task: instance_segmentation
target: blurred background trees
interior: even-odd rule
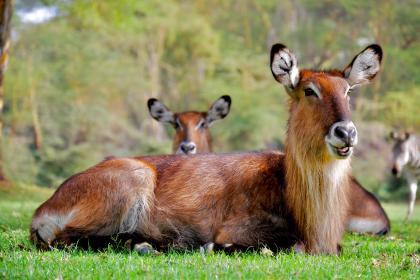
[[[13,13],[13,5],[12,0],[4,0],[0,2],[0,144],[2,143],[3,135],[2,131],[3,129],[3,120],[4,94],[4,77],[8,63],[9,55],[10,42],[11,20]],[[5,179],[3,168],[3,159],[2,150],[0,150],[0,181],[4,181]]]
[[[353,164],[355,174],[366,187],[388,199],[395,190],[396,180],[389,181],[390,144],[385,140],[392,128],[420,130],[420,95],[419,50],[420,10],[416,0],[399,1],[319,0],[178,1],[44,0],[17,1],[12,33],[12,51],[7,75],[4,114],[4,170],[11,180],[55,188],[64,178],[97,162],[109,155],[132,155],[166,153],[171,151],[172,129],[157,123],[149,117],[146,102],[149,97],[159,98],[175,110],[206,110],[212,101],[223,94],[230,94],[233,100],[232,111],[228,118],[213,127],[215,152],[263,149],[280,145],[285,134],[287,115],[287,99],[284,90],[272,79],[268,64],[268,50],[273,42],[285,42],[297,55],[301,66],[318,68],[345,67],[356,53],[370,43],[377,42],[385,48],[383,69],[375,83],[353,94],[352,104],[361,139]]]

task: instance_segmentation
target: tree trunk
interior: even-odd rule
[[[35,150],[39,150],[41,148],[42,144],[42,133],[40,121],[39,119],[38,108],[37,100],[36,95],[36,84],[34,83],[32,70],[33,68],[32,60],[31,58],[28,62],[28,68],[30,75],[30,82],[29,86],[30,86],[29,90],[30,96],[30,103],[32,119],[33,133],[33,143]]]
[[[36,101],[35,90],[32,86],[30,90],[31,105],[31,109],[33,126],[33,134],[34,146],[35,150],[39,150],[41,148],[42,144],[42,135],[40,122],[38,114],[37,106]]]
[[[3,169],[3,157],[2,148],[3,132],[2,134],[3,126],[3,116],[4,94],[4,84],[3,86],[4,78],[4,74],[6,70],[8,60],[10,41],[10,30],[11,20],[13,8],[13,0],[0,0],[0,180],[3,181],[5,180]]]

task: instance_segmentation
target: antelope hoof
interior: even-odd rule
[[[200,247],[200,252],[201,254],[210,255],[214,253],[215,245],[213,242],[208,242],[210,243],[207,243]]]
[[[343,249],[341,245],[339,244],[337,244],[337,256],[338,256],[342,255]]]
[[[127,239],[129,240],[125,241],[124,246],[126,248],[129,250],[130,250],[134,247],[132,247],[133,240],[131,239]]]
[[[134,251],[142,255],[158,255],[159,253],[158,251],[154,250],[152,246],[148,243],[146,242],[142,242],[144,243],[136,244],[134,246]]]

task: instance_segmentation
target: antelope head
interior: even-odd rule
[[[371,45],[355,56],[348,66],[341,70],[324,71],[303,69],[299,70],[296,56],[283,44],[274,44],[271,50],[271,70],[275,79],[285,87],[290,98],[289,139],[294,146],[300,147],[305,155],[313,154],[318,160],[328,161],[332,159],[346,159],[350,157],[358,140],[356,128],[351,119],[349,100],[349,95],[354,88],[370,82],[379,71],[382,57],[382,48],[378,45]]]
[[[391,138],[394,142],[394,145],[392,149],[392,172],[394,176],[400,177],[403,168],[408,162],[410,157],[409,154],[408,140],[410,139],[411,133],[407,132],[400,134],[396,132],[391,132]]]
[[[168,123],[172,125],[176,131],[173,142],[173,151],[177,154],[193,154],[207,152],[211,152],[211,137],[209,127],[217,120],[225,118],[229,114],[231,102],[231,98],[226,94],[218,99],[212,104],[207,112],[188,111],[179,113],[174,113],[158,100],[153,98],[148,100],[148,106],[151,116],[159,122]]]

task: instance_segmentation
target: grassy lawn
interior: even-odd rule
[[[237,278],[263,279],[270,278],[276,279],[293,278],[322,279],[326,278],[345,279],[361,278],[376,279],[420,279],[420,204],[416,208],[411,223],[402,222],[407,207],[403,204],[386,204],[385,207],[392,221],[392,232],[388,237],[380,238],[350,234],[346,234],[343,246],[344,252],[340,257],[328,256],[307,256],[288,254],[279,254],[272,257],[251,253],[228,256],[223,254],[204,256],[197,252],[178,253],[174,252],[154,257],[150,256],[143,256],[124,250],[120,251],[109,248],[103,252],[93,252],[75,249],[40,252],[34,249],[28,241],[28,228],[31,216],[35,208],[52,193],[48,190],[25,186],[17,187],[0,187],[0,279],[30,278],[35,279],[69,279],[88,278],[98,279],[121,278],[182,278],[195,279],[222,278],[226,279]]]

